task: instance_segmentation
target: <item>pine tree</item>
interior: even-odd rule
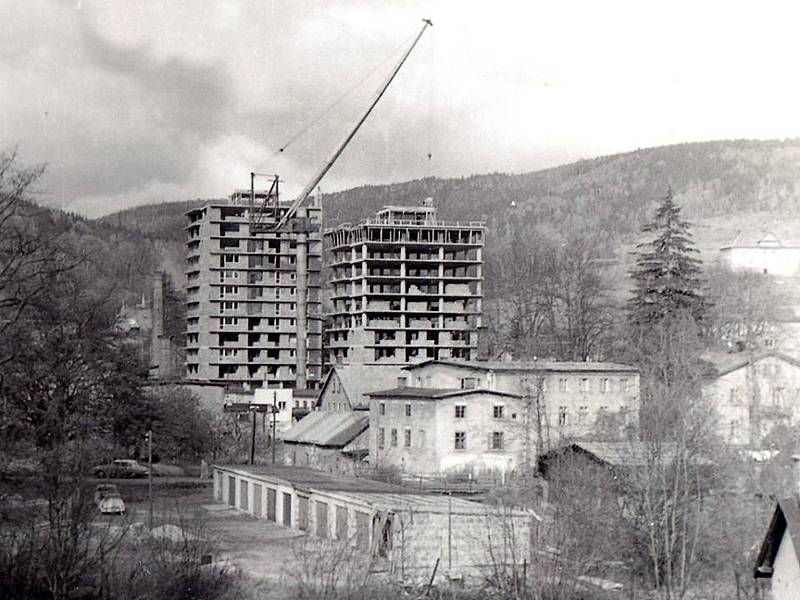
[[[655,219],[643,227],[643,232],[655,234],[654,240],[637,245],[636,267],[630,274],[635,281],[634,293],[629,302],[628,309],[633,323],[637,325],[652,325],[688,313],[696,323],[702,322],[708,305],[701,293],[701,261],[692,255],[699,252],[693,245],[690,230],[690,223],[681,218],[681,207],[674,203],[672,190],[669,189],[656,212]]]

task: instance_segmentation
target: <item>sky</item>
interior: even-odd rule
[[[432,176],[456,177],[493,172],[527,172],[592,157],[681,142],[739,138],[763,139],[800,137],[799,5],[795,2],[558,0],[514,2],[339,0],[169,0],[0,0],[0,153],[17,148],[20,165],[47,164],[35,193],[41,202],[94,217],[139,204],[227,196],[233,189],[249,187],[249,172],[281,175],[284,195],[296,195],[323,166],[364,110],[426,18],[433,22],[371,116],[320,185],[323,192]]]

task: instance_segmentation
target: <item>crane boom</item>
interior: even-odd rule
[[[338,159],[352,139],[369,116],[384,94],[428,27],[433,25],[430,19],[423,19],[423,26],[417,35],[378,92],[367,110],[321,169],[302,191],[288,209],[277,222],[273,229],[277,231],[283,228],[286,224],[295,214],[298,208],[302,205]]]

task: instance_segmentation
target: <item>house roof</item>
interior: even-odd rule
[[[485,371],[560,372],[626,372],[637,373],[638,369],[632,366],[608,362],[576,362],[542,361],[538,360],[525,362],[517,361],[464,361],[431,359],[403,367],[407,370],[412,371],[422,367],[434,364],[441,364],[475,370]]]
[[[774,562],[784,534],[787,528],[800,537],[800,504],[795,497],[778,501],[766,534],[759,551],[754,569],[754,578],[772,578]]]
[[[311,413],[297,423],[283,435],[283,442],[298,443],[340,448],[346,446],[368,427],[369,415],[350,412],[330,412],[316,411]]]
[[[740,231],[734,239],[720,248],[721,252],[736,248],[762,248],[766,249],[783,248],[795,248],[800,247],[797,242],[788,240],[785,242],[773,233],[764,231]]]
[[[723,352],[707,352],[703,354],[701,358],[707,364],[707,374],[711,377],[719,377],[727,374],[747,366],[748,364],[758,362],[767,358],[775,358],[800,368],[800,361],[786,354],[774,351],[758,353],[754,355],[750,355],[744,352],[731,353]]]
[[[405,374],[400,365],[357,365],[335,365],[328,374],[319,394],[320,399],[335,372],[338,377],[345,392],[353,408],[368,408],[368,392],[389,388],[397,383],[397,379]]]
[[[367,394],[372,398],[397,398],[420,399],[431,399],[433,400],[477,394],[514,398],[521,398],[521,395],[493,390],[489,390],[480,388],[462,389],[442,388],[401,387],[373,392]]]
[[[570,451],[587,455],[597,461],[615,467],[637,467],[646,465],[654,449],[644,442],[633,441],[619,442],[587,442],[579,441],[563,445],[543,454],[540,460],[546,462],[551,459]],[[664,444],[660,448],[666,457],[675,453],[674,444]]]

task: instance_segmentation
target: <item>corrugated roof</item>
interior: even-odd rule
[[[471,361],[437,360],[433,359],[406,366],[405,369],[411,371],[431,364],[440,364],[485,371],[524,371],[567,372],[638,372],[637,368],[629,365],[607,362],[571,362],[549,361]]]
[[[463,389],[441,388],[400,387],[391,389],[372,392],[368,395],[372,398],[403,398],[426,399],[439,399],[477,394],[516,398],[521,398],[521,395],[499,391],[479,388]]]
[[[369,415],[350,412],[325,412],[315,411],[306,416],[285,433],[283,437],[284,442],[309,444],[332,447],[344,447],[368,427]]]

